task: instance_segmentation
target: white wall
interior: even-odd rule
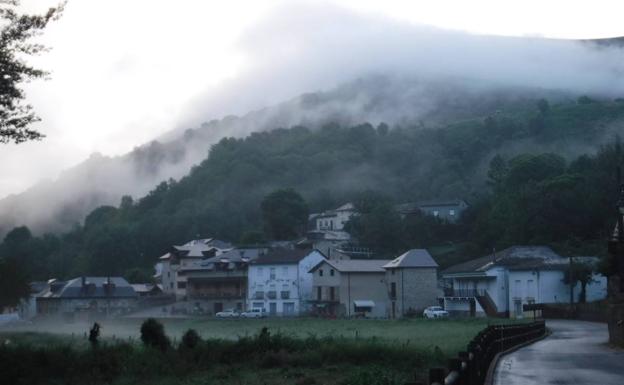
[[[307,300],[312,299],[312,274],[308,273],[309,270],[323,259],[322,254],[314,250],[296,264],[290,264],[250,265],[248,275],[248,308],[257,307],[262,303],[262,307],[268,312],[270,311],[271,303],[275,303],[277,315],[283,315],[285,306],[283,305],[294,303],[294,315],[297,315],[307,310],[308,306]],[[264,298],[261,300],[255,299],[255,293],[258,291],[264,291]],[[268,291],[276,291],[276,299],[268,299],[266,295]],[[281,299],[281,291],[290,291],[290,299]],[[275,273],[275,276],[272,280],[271,275],[272,268]]]

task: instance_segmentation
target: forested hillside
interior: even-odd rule
[[[598,101],[583,96],[577,100],[550,104],[544,99],[525,100],[519,108],[496,109],[485,115],[436,126],[369,124],[352,125],[326,124],[319,129],[297,127],[254,133],[243,139],[227,138],[212,146],[209,156],[180,180],[163,182],[141,199],[123,198],[117,207],[103,206],[91,212],[82,224],[63,234],[34,237],[25,227],[11,231],[0,246],[0,255],[16,255],[28,261],[32,278],[65,277],[81,273],[137,275],[136,268],[145,272],[168,247],[198,236],[221,238],[234,241],[263,231],[260,203],[266,195],[277,189],[292,188],[303,196],[311,212],[333,208],[345,202],[368,200],[368,204],[360,207],[365,214],[349,225],[362,244],[371,247],[380,255],[390,255],[410,247],[437,247],[454,244],[454,254],[442,257],[442,264],[512,244],[545,243],[573,253],[601,253],[603,240],[612,221],[611,214],[616,197],[615,166],[622,160],[615,134],[624,130],[624,101]],[[463,198],[472,205],[460,224],[450,225],[425,217],[402,220],[390,209],[393,203],[439,198]]]
[[[43,182],[23,192],[0,199],[0,237],[4,236],[12,227],[26,225],[36,234],[67,231],[77,222],[82,222],[87,214],[100,205],[117,204],[123,195],[138,197],[145,195],[159,182],[171,178],[178,179],[188,174],[191,167],[205,159],[211,146],[224,137],[242,138],[254,132],[266,131],[280,127],[304,126],[314,130],[331,123],[349,126],[370,122],[375,125],[384,122],[392,126],[399,125],[407,126],[418,123],[432,128],[458,120],[481,117],[499,110],[526,110],[534,107],[534,99],[545,96],[550,100],[565,100],[568,95],[561,92],[489,84],[484,81],[437,80],[391,76],[369,76],[323,91],[307,93],[288,101],[239,116],[228,116],[203,123],[198,127],[177,129],[124,155],[113,157],[96,154],[78,165],[62,173],[57,179]]]

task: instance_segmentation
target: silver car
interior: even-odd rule
[[[423,317],[428,318],[445,318],[449,316],[449,313],[441,307],[439,306],[430,306],[425,309],[423,313]]]
[[[219,318],[238,318],[240,315],[240,313],[234,309],[226,309],[226,310],[219,312],[218,312],[214,315]]]

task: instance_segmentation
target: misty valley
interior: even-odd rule
[[[445,6],[333,0],[326,4],[231,0],[233,4],[99,1],[70,1],[45,5],[27,1],[0,1],[0,179],[0,383],[5,384],[101,384],[491,385],[622,383],[621,349],[624,345],[624,82],[624,38],[575,21],[574,33],[547,4],[527,22],[520,10],[502,13],[475,0],[460,24]],[[503,21],[492,25],[490,11]]]

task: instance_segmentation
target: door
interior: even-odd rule
[[[521,300],[516,300],[514,301],[515,317],[518,318],[523,318],[522,304]]]
[[[475,298],[470,298],[469,303],[469,310],[471,318],[476,316],[476,305]]]
[[[275,302],[271,302],[269,305],[269,314],[273,316],[276,315],[277,311],[277,307]]]
[[[294,305],[294,303],[290,302],[288,302],[283,304],[283,312],[284,316],[293,316],[295,312]]]

